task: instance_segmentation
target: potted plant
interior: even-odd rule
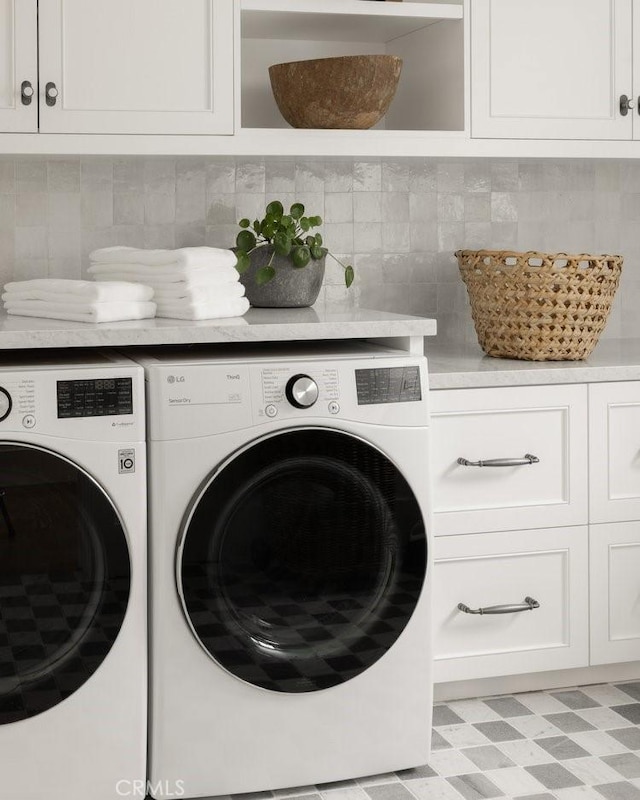
[[[354,271],[352,265],[345,265],[324,246],[321,234],[310,232],[322,224],[321,216],[306,216],[303,204],[294,202],[287,215],[281,202],[276,199],[267,205],[264,219],[252,222],[246,218],[240,220],[239,224],[242,229],[237,235],[235,252],[238,260],[237,268],[251,305],[259,307],[302,307],[312,305],[317,298],[323,281],[326,255],[329,255],[343,267],[346,287],[350,287],[354,279]]]

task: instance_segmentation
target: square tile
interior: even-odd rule
[[[614,738],[630,750],[640,750],[640,728],[636,727],[629,727],[627,728],[621,728],[607,731],[608,735]]]
[[[466,800],[479,800],[482,798],[489,798],[504,797],[503,792],[487,777],[481,773],[472,773],[474,774],[463,775],[452,777],[448,779],[451,784],[462,796]]]
[[[513,767],[509,768],[492,771],[490,776],[492,781],[508,796],[512,796],[532,794],[538,793],[544,790],[544,786],[533,776],[521,767]]]
[[[585,720],[585,719],[574,712],[565,712],[561,713],[547,714],[543,717],[564,733],[572,733],[582,731],[595,729],[595,726]]]
[[[564,767],[557,763],[549,763],[545,764],[526,766],[525,770],[538,780],[545,787],[552,790],[581,785],[583,782]]]
[[[491,721],[483,723],[475,723],[474,727],[484,735],[492,742],[506,741],[524,738],[523,734],[518,731],[509,723],[502,721]]]
[[[613,769],[620,773],[624,778],[629,779],[640,778],[640,758],[633,753],[621,753],[602,757],[602,761],[609,765]]]
[[[632,703],[634,704],[629,704],[613,706],[611,709],[635,725],[640,725],[640,703]]]
[[[573,741],[566,736],[556,736],[537,739],[535,743],[545,750],[552,756],[558,760],[571,759],[589,756],[589,753]]]
[[[615,782],[612,783],[600,785],[593,787],[607,800],[640,800],[640,789],[627,782]]]
[[[530,715],[532,711],[513,697],[497,697],[484,700],[484,703],[497,713],[500,717],[505,718]]]
[[[621,691],[630,696],[636,700],[640,701],[640,682],[629,682],[631,683],[616,684],[615,688]]]
[[[598,708],[582,709],[577,714],[597,729],[606,730],[619,727],[624,724],[625,720],[623,716],[616,712],[613,708],[607,707],[596,707]]]
[[[576,689],[577,690],[570,690],[550,693],[553,697],[572,709],[580,709],[594,707],[598,706],[600,704],[581,691]]]
[[[477,747],[466,748],[462,751],[466,757],[470,759],[478,768],[484,772],[491,770],[504,768],[514,766],[516,762],[512,761],[502,750],[493,745],[475,746]]]
[[[364,787],[364,790],[371,800],[413,800],[411,792],[400,782],[391,783]]]

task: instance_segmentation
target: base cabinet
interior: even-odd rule
[[[590,572],[591,664],[602,664],[640,660],[640,521],[621,523],[592,525],[590,529]]]
[[[640,380],[576,385],[446,390],[434,392],[431,423],[433,448],[435,557],[434,582],[435,680],[441,683],[555,670],[640,661]],[[521,463],[524,450],[539,457],[535,464]]]
[[[588,551],[586,526],[546,530],[520,531],[440,537],[435,542],[434,594],[435,681],[450,681],[587,666],[588,662]]]

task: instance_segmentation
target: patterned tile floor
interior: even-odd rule
[[[627,683],[590,685],[585,687],[436,703],[434,710],[433,752],[429,765],[396,773],[336,783],[236,796],[242,800],[285,797],[289,800],[458,800],[479,800],[485,798],[507,798],[521,800],[640,800],[640,681]]]

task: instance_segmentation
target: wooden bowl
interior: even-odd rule
[[[350,129],[366,129],[376,124],[386,113],[396,90],[402,66],[402,59],[392,55],[359,55],[308,60],[278,64],[268,67],[274,98],[283,117],[293,128]]]

